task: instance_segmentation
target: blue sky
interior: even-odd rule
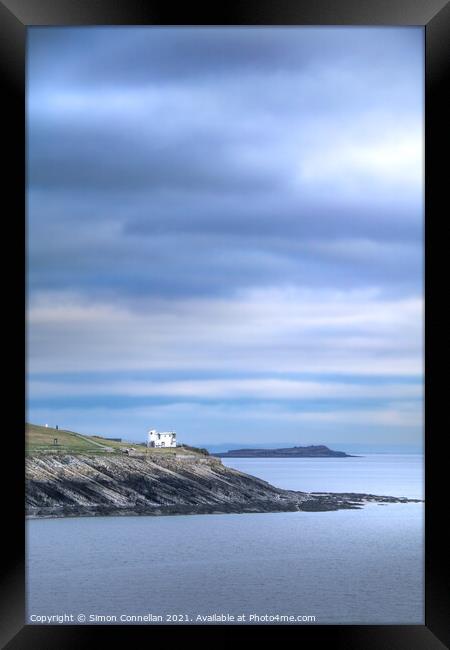
[[[80,431],[143,439],[148,428],[176,428],[180,439],[193,444],[246,443],[350,443],[420,445],[422,440],[423,360],[423,28],[90,28],[31,28],[28,33],[28,420]]]

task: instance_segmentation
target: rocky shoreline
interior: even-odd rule
[[[93,516],[158,516],[200,514],[247,513],[310,511],[330,511],[342,509],[358,509],[369,503],[382,504],[416,502],[421,500],[399,497],[352,493],[311,493],[286,490],[273,486],[266,481],[225,466],[218,458],[202,457],[198,455],[173,457],[105,455],[41,454],[26,458],[26,515],[30,518],[47,518]]]

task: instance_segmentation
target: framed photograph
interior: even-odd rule
[[[157,3],[8,2],[0,7],[2,67],[11,144],[5,144],[11,179],[7,184],[25,276],[15,293],[15,304],[25,292],[25,423],[15,424],[7,463],[12,471],[5,488],[11,531],[2,582],[2,646],[10,649],[92,647],[113,634],[115,639],[222,632],[230,641],[236,633],[295,634],[302,641],[352,648],[439,649],[449,643],[448,596],[441,569],[447,558],[440,529],[444,500],[445,455],[440,450],[442,404],[430,384],[443,362],[434,286],[442,271],[431,265],[445,239],[438,228],[445,167],[437,165],[449,103],[444,99],[449,52],[448,5],[441,0],[428,3],[287,3],[173,11]]]

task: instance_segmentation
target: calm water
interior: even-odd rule
[[[28,617],[58,615],[87,616],[110,616],[110,622],[120,623],[120,616],[152,615],[156,616],[183,615],[198,624],[197,615],[225,614],[246,617],[243,623],[250,623],[249,615],[315,616],[315,624],[424,624],[423,577],[423,504],[394,504],[383,506],[372,505],[357,511],[156,517],[116,517],[49,520],[32,520],[27,523],[28,565]],[[355,491],[421,498],[423,491],[422,456],[369,455],[362,458],[337,459],[226,459],[226,464],[260,477],[282,487],[312,491]]]
[[[419,455],[395,455],[374,454],[361,457],[343,458],[265,459],[237,458],[222,459],[224,464],[268,481],[282,488],[308,491],[357,492],[396,496],[403,496],[411,498],[424,498],[424,470],[423,457]]]

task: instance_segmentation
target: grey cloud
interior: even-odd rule
[[[40,128],[38,137],[31,134],[29,157],[29,181],[31,187],[86,191],[92,188],[115,192],[119,189],[135,190],[157,188],[225,190],[262,189],[279,185],[279,180],[272,170],[265,171],[242,163],[232,150],[233,144],[218,134],[209,132],[201,137],[188,134],[174,138],[167,138],[155,131],[147,136],[125,129],[121,131],[100,128],[96,126],[67,126],[59,131],[49,124],[47,128]]]
[[[269,70],[298,70],[300,66],[319,66],[333,58],[345,66],[349,58],[354,66],[356,57],[361,68],[369,61],[376,65],[388,57],[395,58],[400,63],[405,62],[405,56],[418,58],[419,53],[408,45],[416,42],[418,29],[366,28],[251,28],[138,28],[114,27],[93,29],[67,28],[60,29],[44,28],[31,28],[29,37],[32,54],[30,61],[30,72],[41,81],[50,80],[72,84],[103,85],[110,83],[123,83],[130,86],[156,79],[164,83],[174,78],[178,83],[194,77],[241,73],[247,68],[253,73],[262,72],[265,76]],[[398,67],[390,70],[389,75],[399,74]],[[52,56],[57,50],[59,57]]]
[[[227,436],[230,428],[270,437],[280,421],[295,441],[300,426],[306,426],[312,441],[326,433],[329,439],[415,439],[421,434],[420,403],[407,410],[387,388],[381,404],[368,406],[365,397],[344,409],[343,397],[330,398],[329,411],[306,411],[297,404],[286,404],[286,383],[278,384],[281,405],[270,405],[273,383],[250,410],[241,398],[245,391],[238,381],[228,402],[201,404],[212,384],[192,384],[197,375],[236,378],[262,374],[269,381],[293,374],[314,375],[325,394],[337,376],[397,379],[403,392],[422,375],[422,246],[423,28],[90,28],[33,28],[29,29],[27,113],[28,141],[28,371],[60,388],[60,374],[67,377],[68,400],[37,399],[35,382],[30,382],[31,418],[44,422],[56,410],[69,428],[106,433],[144,431],[150,417],[176,424],[192,441]],[[126,387],[111,388],[124,373],[130,378],[151,373],[167,376],[182,391],[195,392],[195,400],[127,408]],[[88,389],[102,375],[106,409]],[[69,397],[86,380],[86,397]]]
[[[412,290],[420,284],[422,223],[420,189],[411,180],[391,179],[381,166],[366,169],[353,150],[361,145],[369,151],[384,137],[395,156],[398,121],[405,122],[404,132],[416,140],[420,137],[421,93],[417,67],[420,61],[419,30],[287,29],[35,29],[30,32],[29,63],[28,140],[30,292],[52,287],[116,293],[123,299],[129,294],[199,294],[232,293],[248,286],[294,283],[303,286],[383,286],[387,290]],[[344,163],[331,161],[331,171],[322,174],[330,154],[343,155],[349,149],[350,170],[339,173]],[[308,182],[303,167],[315,155],[319,177]]]

